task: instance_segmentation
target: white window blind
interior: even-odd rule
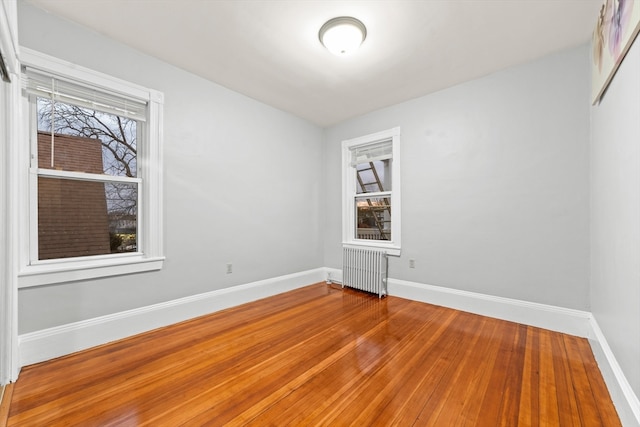
[[[25,68],[23,86],[27,93],[53,100],[59,102],[78,106],[140,121],[146,121],[147,103],[141,100],[113,93],[104,92],[92,87],[87,86],[29,67]]]
[[[390,140],[362,146],[357,146],[352,149],[351,167],[359,164],[383,160],[391,159],[393,155],[393,144],[391,140]]]

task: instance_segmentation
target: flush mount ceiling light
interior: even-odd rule
[[[366,37],[366,28],[362,22],[355,18],[351,17],[336,17],[326,22],[321,28],[319,32],[319,38],[322,44],[332,53],[339,56],[344,56],[354,52],[362,43]]]

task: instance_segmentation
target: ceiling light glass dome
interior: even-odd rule
[[[337,17],[326,22],[321,28],[319,32],[319,38],[322,44],[332,53],[339,56],[349,55],[358,49],[366,37],[366,28],[362,22],[355,18],[351,17]]]

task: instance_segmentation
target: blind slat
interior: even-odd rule
[[[52,99],[58,102],[69,104],[132,119],[138,121],[145,121],[147,105],[144,101],[116,94],[105,92],[98,89],[72,82],[29,67],[26,69],[24,87],[28,93],[45,98]]]

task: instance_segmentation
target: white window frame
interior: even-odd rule
[[[162,144],[163,134],[162,129],[164,96],[161,92],[149,89],[25,48],[20,49],[20,65],[34,68],[75,82],[136,99],[147,103],[147,114],[144,133],[138,142],[139,150],[137,161],[139,175],[132,180],[138,183],[139,198],[138,214],[138,252],[46,260],[37,260],[37,220],[37,176],[43,174],[42,170],[38,171],[37,159],[31,159],[29,149],[35,142],[22,144],[21,163],[24,167],[19,176],[21,213],[20,235],[30,237],[21,239],[18,285],[20,288],[157,270],[163,267],[163,243]],[[24,141],[38,137],[31,127],[33,105],[25,94],[22,102]],[[82,174],[72,172],[52,172],[57,176],[71,178],[75,177],[88,178]]]
[[[400,126],[390,129],[356,138],[342,141],[342,180],[343,188],[342,192],[343,204],[342,217],[343,247],[365,247],[378,249],[394,256],[400,256],[401,250],[401,179],[400,156]],[[354,166],[352,166],[352,156],[355,148],[379,143],[391,140],[392,145],[391,190],[391,241],[356,239],[356,232],[355,201],[357,193],[357,180]],[[367,193],[372,197],[376,197],[377,193]],[[381,195],[388,196],[386,191]]]

